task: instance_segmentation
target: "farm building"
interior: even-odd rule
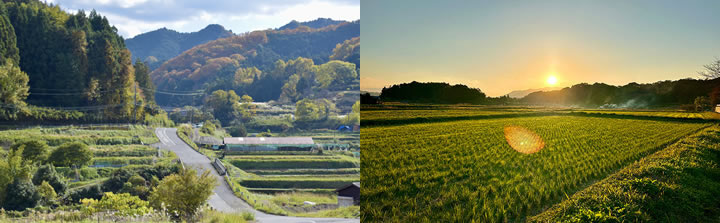
[[[715,112],[720,113],[720,104],[717,104],[715,110]]]
[[[224,143],[228,151],[310,151],[315,148],[315,143],[311,137],[231,137],[227,138],[224,138]]]
[[[347,185],[343,187],[336,190],[338,194],[338,206],[341,207],[350,206],[359,204],[360,188],[360,182],[354,182],[352,183]]]

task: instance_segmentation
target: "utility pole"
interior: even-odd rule
[[[134,84],[134,100],[133,117],[133,122],[135,125],[136,121],[137,107],[137,84]]]
[[[190,118],[190,122],[191,128],[193,124],[194,108],[194,95],[191,95],[191,103]]]

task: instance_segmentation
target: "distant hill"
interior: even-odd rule
[[[129,39],[125,39],[125,44],[132,54],[133,60],[139,59],[147,62],[151,69],[155,69],[164,62],[195,46],[217,39],[233,36],[233,34],[230,30],[226,30],[223,26],[215,24],[211,24],[199,31],[188,33],[182,33],[172,30],[164,28],[141,34]]]
[[[531,93],[542,91],[552,91],[562,89],[559,87],[547,87],[543,88],[530,89],[522,90],[516,90],[509,93],[507,95],[512,98],[522,98],[526,96]]]
[[[348,21],[337,20],[333,20],[329,18],[318,18],[318,19],[310,21],[304,22],[299,22],[295,20],[293,20],[287,24],[277,29],[280,30],[295,29],[299,27],[300,26],[306,26],[310,28],[318,29],[327,26],[340,24]]]
[[[220,89],[232,89],[241,94],[248,94],[257,101],[277,100],[292,103],[298,99],[310,96],[318,98],[330,91],[342,91],[359,89],[359,78],[356,73],[359,66],[359,46],[360,20],[352,22],[345,22],[320,28],[312,28],[302,25],[294,29],[282,29],[257,31],[215,40],[192,48],[167,61],[150,74],[159,90],[178,91],[205,90],[209,92]],[[186,105],[194,102],[165,95],[156,95],[158,104],[167,105]],[[312,66],[326,65],[323,67]]]

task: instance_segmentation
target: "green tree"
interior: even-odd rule
[[[317,87],[321,89],[327,89],[344,90],[349,87],[352,81],[356,79],[358,75],[354,64],[342,61],[334,60],[324,64],[320,65],[317,72],[316,77],[318,85]]]
[[[352,125],[360,125],[360,101],[358,101],[352,106],[352,110],[346,117],[345,124]]]
[[[11,23],[7,15],[6,9],[2,5],[0,2],[0,36],[3,36],[0,39],[0,65],[6,63],[7,58],[15,64],[18,64],[20,59],[19,52],[17,45],[17,40],[14,28]]]
[[[217,90],[212,93],[208,98],[206,104],[208,107],[212,109],[213,116],[219,120],[223,126],[229,125],[232,121],[242,117],[240,112],[241,108],[239,102],[241,98],[232,90],[227,91],[221,90]]]
[[[41,203],[44,204],[48,204],[55,200],[57,196],[57,194],[52,186],[46,181],[42,181],[42,182],[37,188],[37,190],[41,198]]]
[[[24,100],[27,98],[29,89],[28,83],[29,79],[28,75],[20,70],[11,59],[7,59],[4,65],[0,66],[0,85],[2,86],[0,89],[0,103],[4,104],[25,105]]]
[[[43,182],[47,182],[53,187],[55,192],[61,195],[65,193],[67,188],[67,184],[65,183],[57,172],[55,168],[52,164],[45,164],[47,165],[40,166],[33,177],[32,181],[35,185],[39,185]]]
[[[131,195],[140,197],[142,199],[146,200],[149,195],[150,191],[148,187],[147,182],[144,178],[138,175],[131,176],[128,180],[118,192],[119,193],[128,193]]]
[[[150,77],[150,71],[148,66],[144,63],[138,59],[134,64],[135,78],[138,84],[142,89],[144,99],[150,103],[154,103],[154,95],[155,87]]]
[[[24,149],[22,155],[23,159],[29,161],[33,162],[38,163],[44,162],[47,158],[49,149],[49,147],[45,141],[39,140],[24,140],[15,143],[11,146],[11,150],[16,150],[21,147],[25,148]]]
[[[32,171],[32,166],[30,166],[28,162],[23,161],[22,156],[21,156],[23,148],[20,148],[16,150],[12,150],[3,158],[5,159],[0,159],[0,204],[4,204],[5,199],[8,186],[16,179],[29,179],[31,175]]]
[[[32,208],[36,206],[41,199],[41,197],[36,188],[28,179],[17,178],[7,187],[6,192],[5,201],[2,207],[8,210],[12,210],[21,211],[27,208]]]
[[[241,101],[240,106],[238,111],[243,122],[248,122],[255,116],[256,112],[256,105],[252,104],[253,102],[253,98],[248,95],[243,95],[241,98],[240,103]]]
[[[126,168],[121,168],[112,172],[111,175],[108,180],[105,181],[102,186],[104,191],[111,191],[115,192],[119,191],[130,178],[136,174],[132,171]]]
[[[156,188],[152,192],[149,199],[152,205],[157,209],[164,209],[169,214],[187,221],[192,221],[200,207],[207,202],[217,184],[217,179],[208,170],[199,176],[194,169],[187,169],[178,174],[173,174],[164,178]]]
[[[72,166],[81,167],[89,164],[93,157],[92,151],[84,143],[78,142],[70,142],[61,145],[54,151],[50,154],[48,161],[56,166],[63,166],[68,167]]]
[[[202,128],[199,130],[202,132],[211,135],[213,135],[216,129],[216,128],[215,124],[210,121],[211,120],[206,120],[203,124]]]
[[[324,103],[314,101],[310,99],[304,99],[296,102],[296,108],[295,115],[296,121],[303,122],[312,122],[324,120],[327,118],[327,113],[328,109]]]

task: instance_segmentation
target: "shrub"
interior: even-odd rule
[[[27,208],[31,208],[35,207],[38,203],[40,201],[41,197],[36,188],[30,181],[18,178],[13,181],[6,189],[6,198],[3,204],[3,208],[7,210],[14,210],[21,211]]]
[[[231,127],[228,127],[226,128],[231,136],[236,137],[243,137],[247,136],[247,130],[243,124],[241,123],[237,124],[236,124]]]
[[[93,199],[85,199],[81,200],[86,212],[90,214],[100,211],[112,211],[117,216],[135,216],[140,215],[140,216],[148,214],[152,212],[152,208],[150,208],[147,201],[142,200],[138,197],[125,193],[115,194],[111,192],[106,192],[100,201]]]
[[[113,172],[108,180],[105,181],[102,186],[105,191],[116,192],[120,190],[128,180],[131,177],[136,174],[134,172],[126,168],[120,168]]]
[[[202,132],[211,135],[213,135],[216,129],[216,127],[211,121],[207,120],[206,120],[203,125],[201,129],[199,130]]]
[[[20,141],[15,143],[11,146],[11,150],[17,150],[20,146],[24,147],[22,154],[23,160],[29,160],[35,162],[43,162],[47,159],[49,147],[45,141],[37,140],[33,140],[28,139]]]
[[[201,176],[197,175],[195,170],[190,169],[177,174],[171,175],[162,180],[158,186],[153,191],[150,196],[150,200],[155,208],[167,210],[167,213],[178,219],[182,219],[188,221],[192,221],[198,210],[209,198],[217,184],[217,180],[209,171],[205,171]]]
[[[42,182],[46,182],[53,187],[54,191],[59,194],[64,194],[67,188],[67,185],[61,178],[57,171],[56,173],[55,167],[50,164],[47,164],[40,167],[36,172],[31,181],[36,185],[40,185]]]
[[[71,190],[69,190],[63,198],[67,204],[68,203],[75,203],[80,202],[81,199],[86,198],[98,199],[102,198],[103,194],[101,187],[98,183],[97,185],[92,185],[85,187],[80,188]]]
[[[53,201],[57,196],[57,194],[51,185],[46,181],[43,181],[37,189],[40,196],[43,204],[47,204]]]

